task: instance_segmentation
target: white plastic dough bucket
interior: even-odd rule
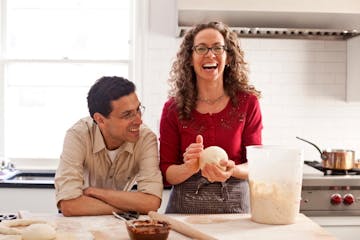
[[[303,171],[303,153],[302,149],[280,146],[261,145],[263,146],[246,146],[249,169],[250,201],[251,207],[251,219],[255,222],[267,224],[289,224],[294,223],[299,212],[301,196],[302,179]]]

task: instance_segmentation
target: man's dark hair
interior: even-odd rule
[[[87,99],[89,112],[91,117],[93,118],[94,113],[98,112],[99,113],[106,117],[110,114],[112,110],[111,101],[119,99],[121,97],[126,96],[134,92],[136,88],[134,83],[122,77],[113,76],[113,77],[104,76],[96,81],[90,89],[88,93]]]

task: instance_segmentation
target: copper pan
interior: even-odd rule
[[[315,147],[320,153],[320,156],[322,160],[322,167],[323,167],[327,169],[340,170],[350,170],[350,169],[354,168],[355,160],[355,151],[351,150],[343,149],[327,149],[323,151],[316,145],[313,143],[309,141],[299,137],[295,137],[298,139],[308,143]]]

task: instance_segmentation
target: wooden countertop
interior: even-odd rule
[[[303,214],[297,215],[296,223],[288,225],[271,225],[259,224],[251,221],[249,214],[227,214],[205,215],[186,215],[170,214],[168,215],[186,223],[197,229],[218,239],[230,240],[237,239],[248,240],[246,239],[287,240],[312,240],[334,240],[337,239]],[[92,239],[99,240],[127,240],[129,239],[124,222],[117,219],[112,216],[67,217],[57,214],[45,214],[26,212],[21,212],[22,218],[29,219],[39,219],[48,221],[56,226],[58,236],[56,240],[68,240],[72,239],[81,240],[88,240]],[[168,240],[180,240],[188,238],[174,231],[171,231]],[[5,236],[0,235],[0,240],[5,238]],[[148,216],[141,216],[142,219]]]

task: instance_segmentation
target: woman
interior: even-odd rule
[[[248,170],[245,145],[261,145],[262,119],[258,99],[261,93],[248,83],[246,64],[243,57],[245,53],[240,49],[237,37],[225,24],[217,22],[211,22],[207,24],[201,24],[188,31],[183,40],[170,73],[170,98],[164,105],[160,125],[160,165],[166,185],[173,185],[166,213],[244,213],[249,212],[249,190],[247,180]],[[224,148],[231,160],[227,161],[223,160],[219,163],[226,168],[225,172],[215,165],[207,164],[201,171],[199,167],[199,155],[204,148],[214,145]]]

